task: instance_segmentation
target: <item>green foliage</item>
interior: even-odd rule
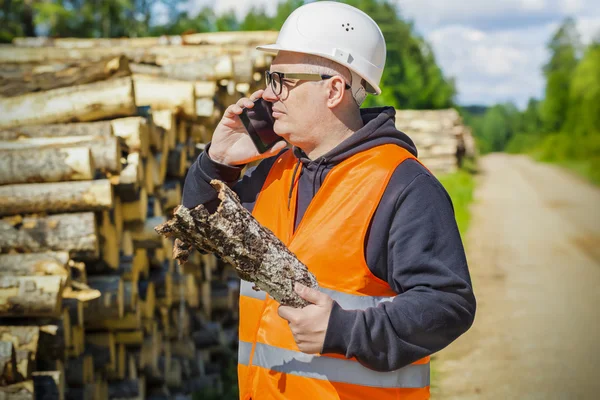
[[[541,109],[541,116],[543,121],[545,132],[551,132],[561,130],[566,119],[569,106],[569,89],[573,73],[577,65],[577,54],[581,46],[575,24],[573,19],[567,18],[549,42],[548,47],[552,54],[550,60],[544,67],[544,73],[547,80],[545,96]]]
[[[592,135],[600,135],[600,44],[592,44],[587,50],[583,58],[574,71],[569,93],[569,105],[568,116],[566,121],[565,130],[575,135],[583,136]]]

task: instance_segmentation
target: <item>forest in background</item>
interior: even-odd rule
[[[179,0],[4,0],[0,17],[0,42],[10,42],[15,36],[32,36],[42,32],[49,37],[81,37],[88,38],[111,37],[135,37],[169,35],[202,32],[233,31],[279,30],[285,20],[293,10],[304,4],[305,0],[284,0],[279,3],[273,16],[263,8],[252,8],[242,20],[238,19],[233,11],[218,16],[211,8],[206,7],[195,15],[191,15],[181,7],[187,2]],[[387,47],[387,62],[381,85],[384,93],[380,96],[369,96],[364,106],[388,105],[404,109],[440,109],[454,106],[456,91],[454,80],[445,76],[437,63],[430,45],[416,31],[411,21],[402,17],[400,11],[392,2],[385,0],[345,0],[344,3],[350,4],[364,11],[378,23],[386,39]],[[169,15],[165,23],[159,23],[155,11],[158,3]]]
[[[519,110],[513,103],[499,104],[489,107],[464,107],[462,111],[465,121],[472,127],[482,153],[505,151],[511,153],[526,153],[541,161],[557,163],[576,171],[596,184],[600,184],[600,36],[587,46],[582,46],[574,21],[567,18],[548,42],[550,57],[543,69],[545,80],[545,93],[542,99],[530,99],[525,110]]]

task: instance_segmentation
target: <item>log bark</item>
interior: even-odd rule
[[[281,304],[296,307],[303,307],[309,304],[294,292],[294,283],[299,282],[309,287],[317,288],[316,279],[308,270],[271,231],[265,228],[245,209],[241,205],[236,195],[222,182],[213,180],[211,184],[218,192],[218,198],[222,201],[213,215],[202,205],[190,210],[182,206],[177,209],[172,220],[156,228],[158,233],[178,239],[173,257],[181,263],[186,261],[193,246],[204,252],[215,252],[223,259],[235,266],[237,272],[241,278],[254,283],[256,287],[266,292]]]
[[[53,276],[61,276],[66,280],[70,275],[68,263],[69,261],[69,254],[66,252],[46,252],[44,253],[16,254],[6,254],[0,255],[0,276],[42,276],[46,275]]]
[[[119,239],[122,233],[117,230],[117,227],[110,217],[110,211],[104,211],[99,215],[98,228],[100,238],[101,256],[103,261],[110,269],[114,270],[118,268],[120,260],[119,251]]]
[[[16,357],[15,347],[11,341],[0,341],[0,386],[4,386],[16,383],[19,379],[17,368],[17,364]]]
[[[179,111],[189,118],[196,118],[195,90],[194,83],[190,82],[180,81],[135,74],[133,77],[137,104],[140,106],[150,106],[154,110],[166,110]]]
[[[89,62],[52,72],[45,72],[31,75],[27,74],[18,78],[7,79],[5,78],[0,80],[0,96],[9,97],[35,92],[44,91],[65,87],[88,84],[113,78],[125,77],[131,75],[127,58],[123,56],[121,56],[90,63]]]
[[[113,206],[113,193],[111,184],[109,180],[103,180],[81,181],[10,185],[0,186],[0,216],[8,215],[47,212],[51,213],[107,210]]]
[[[83,213],[59,214],[45,217],[7,218],[0,219],[0,252],[7,252],[12,249],[24,252],[59,251],[69,251],[71,258],[87,260],[97,259],[99,255],[98,237],[96,231],[96,225],[94,213]]]
[[[34,277],[0,277],[0,317],[17,317],[21,316],[36,317],[55,317],[60,315],[62,295],[64,287],[64,279],[59,276],[38,276]]]
[[[107,136],[106,137],[92,136],[66,136],[64,137],[36,138],[5,141],[0,141],[0,150],[5,151],[11,150],[29,151],[30,154],[36,154],[42,150],[50,148],[59,149],[78,147],[86,147],[91,151],[94,168],[102,173],[119,174],[121,171],[121,158],[123,150],[119,138]]]
[[[8,98],[0,98],[0,128],[9,128],[21,125],[32,125],[37,124],[84,121],[92,121],[100,119],[134,115],[136,111],[136,106],[132,79],[127,77],[84,85],[61,88],[39,93],[34,93]],[[35,109],[35,113],[30,112]]]
[[[20,376],[25,379],[30,379],[30,374],[34,368],[33,361],[37,356],[39,339],[40,337],[40,328],[37,326],[14,326],[6,325],[4,326],[0,326],[0,340],[11,342],[15,348],[16,360],[16,367]]]
[[[43,149],[33,154],[30,150],[6,151],[0,151],[0,185],[24,183],[90,180],[94,178],[95,168],[90,150],[84,147],[74,147],[61,149]]]
[[[0,386],[0,400],[34,400],[35,398],[34,386],[33,381],[30,380],[7,386]]]
[[[0,140],[13,140],[29,138],[52,138],[74,136],[86,136],[99,137],[97,136],[108,137],[113,136],[112,126],[110,121],[98,121],[96,122],[68,123],[21,126],[14,128],[0,130]]]

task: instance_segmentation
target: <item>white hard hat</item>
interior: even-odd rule
[[[276,54],[280,51],[288,51],[316,55],[336,62],[348,68],[352,74],[352,93],[359,106],[368,93],[377,94],[382,93],[379,85],[386,59],[386,49],[385,40],[381,31],[373,19],[357,8],[341,3],[329,1],[320,1],[304,5],[298,8],[287,18],[280,31],[276,43],[257,47],[258,50]]]

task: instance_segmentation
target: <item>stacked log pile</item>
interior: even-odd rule
[[[461,165],[465,158],[473,158],[476,152],[474,140],[470,129],[463,124],[462,119],[455,109],[447,109],[443,110],[396,110],[396,127],[410,136],[416,144],[419,154],[419,158],[432,172],[441,174],[455,172]]]
[[[210,254],[192,253],[185,264],[178,266],[171,258],[172,242],[156,234],[154,227],[166,221],[180,203],[185,173],[209,138],[225,107],[263,84],[263,74],[269,60],[253,51],[256,42],[274,41],[274,33],[241,33],[187,35],[182,37],[127,39],[16,39],[13,47],[0,47],[0,399],[151,399],[186,398],[208,387],[218,391],[226,365],[235,358],[239,282],[232,269]]]

